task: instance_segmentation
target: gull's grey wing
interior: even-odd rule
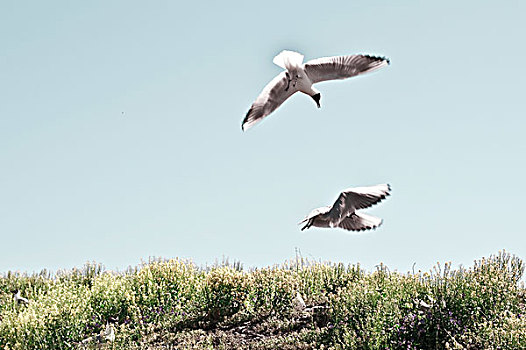
[[[362,213],[353,213],[340,222],[338,226],[339,227],[349,231],[360,231],[365,230],[374,229],[381,225],[382,219]]]
[[[286,76],[286,72],[282,72],[277,76],[268,84],[265,87],[247,113],[242,123],[242,130],[246,130],[278,108],[281,104],[291,96],[298,90],[290,84]]]
[[[378,203],[389,195],[390,187],[387,183],[373,186],[352,188],[344,190],[338,197],[329,213],[329,224],[331,227],[338,226],[340,222],[352,213],[359,209],[363,209]]]
[[[328,80],[343,79],[351,77],[378,69],[389,64],[390,61],[386,58],[366,55],[347,55],[345,56],[323,57],[306,62],[304,66],[305,71],[312,83],[315,83]]]

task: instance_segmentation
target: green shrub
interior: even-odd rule
[[[0,278],[0,349],[65,349],[78,348],[84,339],[86,348],[127,349],[161,349],[165,347],[207,349],[213,348],[296,349],[526,349],[526,291],[520,281],[524,271],[523,261],[503,251],[494,256],[476,261],[473,267],[453,270],[450,264],[438,265],[431,271],[406,274],[391,272],[383,264],[370,274],[355,265],[310,262],[302,257],[279,266],[243,272],[239,263],[219,265],[209,269],[201,269],[189,262],[178,260],[154,260],[123,273],[106,272],[100,264],[88,263],[82,268],[50,275],[47,271],[29,276],[24,274],[8,272]],[[103,337],[107,321],[115,324],[115,340],[111,343]],[[17,304],[12,297],[16,288],[30,300],[29,304]],[[298,293],[305,299],[306,309],[298,308],[295,299]]]

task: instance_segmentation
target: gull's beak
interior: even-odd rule
[[[303,225],[301,224],[307,223],[301,228],[301,232],[302,231],[309,227],[309,223],[307,221],[309,220],[307,218],[303,219],[300,223],[299,221],[298,225]]]

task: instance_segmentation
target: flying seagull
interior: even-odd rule
[[[365,55],[350,55],[319,58],[303,63],[303,55],[296,52],[284,50],[273,59],[274,63],[286,70],[276,76],[262,91],[247,113],[242,123],[242,130],[246,130],[278,108],[282,103],[295,93],[300,91],[310,96],[320,109],[321,93],[311,85],[316,83],[329,80],[344,79],[376,70],[391,63],[388,58]]]
[[[388,184],[374,185],[376,186],[350,188],[343,191],[332,206],[328,206],[315,209],[303,220],[299,224],[305,223],[301,230],[307,229],[312,226],[326,228],[331,227],[339,227],[346,230],[353,231],[357,231],[373,229],[381,225],[382,219],[356,211],[356,210],[368,208],[378,203],[390,195],[389,191],[391,190]]]

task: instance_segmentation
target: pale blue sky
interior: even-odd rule
[[[319,1],[214,2],[136,1],[30,1],[0,1],[0,271],[72,268],[93,260],[120,271],[151,256],[192,258],[198,264],[212,263],[223,256],[243,262],[246,267],[273,265],[295,256],[295,247],[311,259],[360,264],[369,270],[382,261],[393,270],[429,269],[436,261],[467,265],[502,248],[526,259],[525,185],[526,173],[525,43],[526,25],[525,7],[517,1],[352,1],[333,1],[327,8]],[[243,134],[239,128],[244,115],[265,84],[281,71],[271,61],[282,49],[297,50],[308,59],[333,55],[366,53],[389,56],[392,65],[377,72],[349,80],[318,84],[323,97],[320,110],[308,96],[296,95],[264,121]],[[389,182],[393,189],[392,197],[367,212],[385,219],[377,231],[355,234],[340,230],[313,229],[301,232],[296,224],[315,207],[331,204],[343,188]]]

